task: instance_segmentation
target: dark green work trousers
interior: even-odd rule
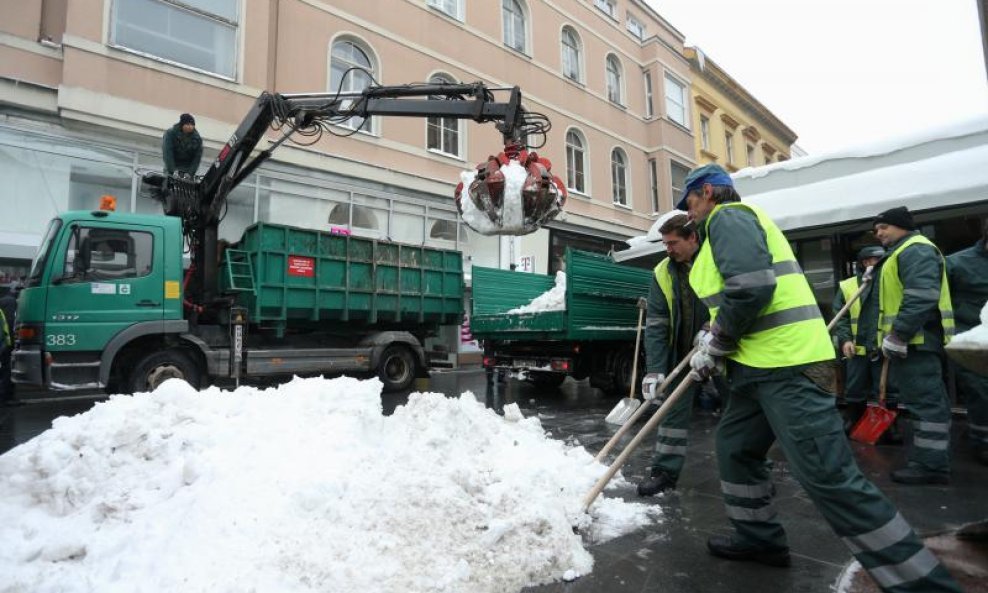
[[[917,350],[910,346],[907,358],[892,358],[889,374],[899,388],[900,402],[907,408],[912,424],[912,438],[907,457],[908,465],[932,472],[950,473],[949,452],[949,437],[951,414],[948,396],[944,383],[940,355],[935,352]]]
[[[969,439],[973,447],[977,450],[988,450],[988,376],[980,375],[958,365],[956,373],[958,388],[964,395],[967,408],[968,432]]]
[[[678,478],[684,465],[688,442],[688,429],[691,417],[694,400],[702,385],[695,383],[677,400],[658,427],[655,453],[652,463],[652,472],[661,471],[669,475],[675,482]]]
[[[846,373],[845,382],[845,398],[847,402],[863,403],[867,401],[877,401],[879,392],[882,363],[882,358],[872,359],[867,355],[858,355],[846,360],[845,369]],[[886,387],[886,396],[891,400],[898,400],[897,391],[893,386],[890,379]]]
[[[765,455],[777,439],[793,474],[835,532],[885,592],[960,592],[959,588],[946,570],[923,544],[890,501],[862,474],[854,460],[832,397],[807,378],[800,367],[757,369],[731,362],[728,367],[729,394],[716,439],[718,463],[727,513],[741,541],[769,549],[788,548],[786,533],[778,521],[772,502],[772,488]]]

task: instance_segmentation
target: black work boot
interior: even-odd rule
[[[867,408],[867,403],[864,401],[853,401],[855,402],[848,401],[844,413],[844,433],[849,435]]]
[[[944,472],[934,472],[919,467],[911,466],[892,471],[890,475],[891,480],[898,483],[910,485],[945,485],[949,484],[950,478],[949,474]]]
[[[666,472],[659,470],[653,470],[651,476],[638,484],[637,489],[638,495],[642,497],[652,496],[671,489],[675,489],[676,480]]]
[[[776,567],[788,567],[792,564],[788,548],[768,548],[760,547],[734,540],[731,536],[716,535],[710,537],[707,543],[708,549],[712,555],[723,558],[740,561],[750,561]]]

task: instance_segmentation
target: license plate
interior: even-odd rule
[[[521,368],[531,368],[536,366],[535,360],[519,359],[515,359],[513,366]]]

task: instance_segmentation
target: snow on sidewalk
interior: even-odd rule
[[[582,499],[605,469],[586,451],[549,438],[536,418],[524,418],[516,405],[506,406],[504,418],[483,407],[469,392],[455,399],[436,394],[415,394],[391,416],[382,416],[379,381],[300,379],[266,391],[245,387],[227,393],[214,387],[198,393],[182,381],[169,381],[154,393],[113,397],[79,416],[58,418],[51,429],[0,457],[0,592],[313,592],[318,591],[433,592],[515,592],[522,587],[590,573],[594,561],[573,526],[601,542],[657,520],[656,507],[600,497],[588,516],[581,511]]]

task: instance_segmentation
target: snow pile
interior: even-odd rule
[[[535,298],[527,305],[509,310],[507,314],[516,314],[533,313],[565,310],[566,306],[565,300],[566,288],[566,274],[562,271],[557,271],[555,279],[555,284],[553,288]]]
[[[965,332],[960,333],[953,337],[947,346],[956,349],[988,350],[988,303],[986,303],[980,314],[981,324]]]
[[[573,527],[601,540],[623,534],[652,520],[650,507],[601,498],[588,515],[581,512],[582,498],[605,469],[586,450],[547,438],[537,418],[524,418],[516,405],[506,407],[504,419],[479,404],[470,393],[453,400],[438,394],[415,394],[389,418],[382,415],[379,381],[296,379],[275,389],[196,392],[182,381],[169,381],[152,394],[116,396],[81,415],[56,420],[52,429],[0,457],[0,570],[3,592],[187,592],[248,591],[503,592],[589,572],[594,562]]]
[[[476,170],[461,172],[460,177],[463,184],[463,194],[460,201],[461,213],[464,222],[474,230],[484,235],[496,234],[505,231],[516,231],[524,229],[524,205],[522,191],[528,174],[524,167],[516,160],[512,160],[500,168],[505,180],[501,213],[501,226],[491,221],[487,214],[478,208],[469,195],[469,189],[477,174]]]

